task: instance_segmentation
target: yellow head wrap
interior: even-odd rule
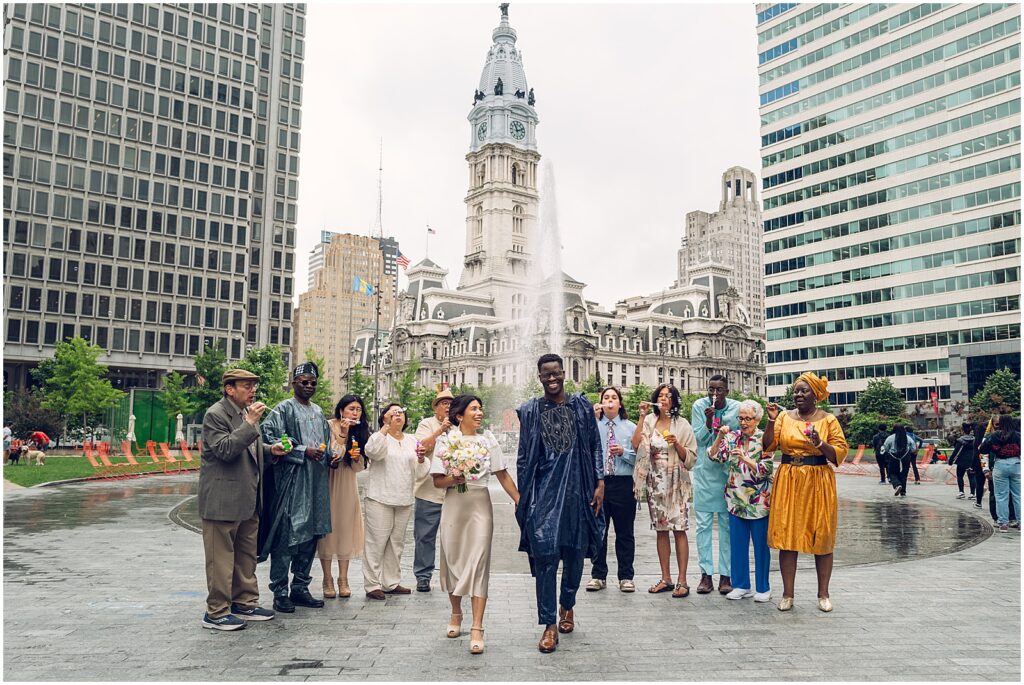
[[[819,402],[825,400],[829,397],[828,386],[828,379],[824,376],[820,377],[813,373],[808,371],[800,375],[794,383],[802,381],[806,383],[810,388]]]

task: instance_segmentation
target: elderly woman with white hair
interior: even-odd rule
[[[755,602],[768,602],[771,597],[769,582],[770,550],[767,539],[771,478],[774,464],[770,453],[765,455],[762,446],[763,432],[757,428],[764,413],[761,405],[753,400],[745,400],[739,404],[738,416],[740,427],[736,432],[723,424],[707,454],[711,460],[727,463],[727,480],[724,495],[730,518],[731,578],[733,589],[726,595],[727,599],[736,600],[753,597]],[[751,539],[754,547],[756,593],[751,590],[749,570],[749,548]]]

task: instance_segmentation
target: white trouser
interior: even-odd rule
[[[365,539],[363,561],[364,588],[367,593],[379,589],[390,592],[400,583],[400,558],[404,547],[407,527],[413,510],[413,505],[397,506],[386,505],[367,498],[364,502]]]

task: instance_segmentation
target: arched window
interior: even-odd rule
[[[514,205],[513,210],[512,232],[515,234],[523,234],[523,208],[519,205]]]
[[[482,205],[478,205],[475,207],[474,226],[474,238],[482,238],[483,232],[483,212]]]
[[[573,328],[574,332],[579,332],[580,322],[579,317],[574,315],[573,320]]]
[[[579,382],[579,363],[576,359],[572,363],[572,377],[574,382]]]
[[[512,176],[511,175],[512,184],[514,185],[518,184],[518,181],[521,175],[517,164],[513,164],[511,172]]]

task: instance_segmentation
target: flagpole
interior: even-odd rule
[[[346,352],[347,367],[346,380],[346,390],[351,389],[351,378],[352,366],[351,362],[352,356],[353,314],[353,302],[357,293],[353,292],[350,295],[348,329],[348,342]]]
[[[425,240],[425,258],[429,258],[429,244],[430,228],[428,223],[427,225],[427,230]]]
[[[379,418],[379,378],[380,362],[378,346],[379,338],[379,319],[381,306],[380,289],[380,281],[378,280],[376,291],[375,322],[375,331],[373,351],[374,351],[374,422]]]

